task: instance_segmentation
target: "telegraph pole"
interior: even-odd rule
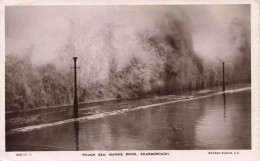
[[[225,89],[225,64],[226,63],[222,62],[223,66],[223,78],[222,87],[224,88],[222,88],[224,93]]]
[[[78,117],[78,108],[77,93],[77,82],[76,69],[80,67],[75,66],[77,65],[76,64],[77,57],[73,57],[74,61],[74,67],[71,67],[71,69],[74,69],[74,86],[75,84],[74,91],[74,103],[73,107],[74,113],[74,117]]]

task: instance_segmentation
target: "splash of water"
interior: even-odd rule
[[[55,35],[51,27],[53,23],[44,21],[48,30],[44,30],[40,32],[40,37],[33,36],[35,42],[24,51],[20,51],[22,54],[18,57],[16,53],[6,55],[6,106],[7,110],[14,110],[66,104],[72,103],[73,97],[73,82],[72,71],[68,70],[72,63],[72,57],[77,55],[80,68],[78,75],[78,94],[80,102],[92,100],[99,100],[111,98],[118,98],[135,97],[150,94],[168,94],[176,90],[200,88],[215,85],[221,84],[222,79],[221,70],[218,66],[210,62],[206,63],[204,59],[196,54],[194,50],[193,39],[191,26],[191,19],[183,9],[179,7],[157,7],[156,9],[152,7],[124,7],[131,11],[126,18],[120,14],[122,9],[116,9],[108,13],[109,7],[99,6],[102,8],[98,11],[90,10],[88,14],[97,16],[83,18],[74,11],[78,16],[72,18],[68,17],[58,20],[67,27],[62,27],[60,32],[58,32],[56,37],[51,36],[51,39],[45,37],[48,33],[41,34],[45,31]],[[234,51],[238,53],[235,59],[227,67],[227,82],[232,83],[246,82],[250,81],[250,48],[249,29],[239,20],[233,23],[232,31],[235,28],[231,38],[231,43]],[[47,50],[42,50],[44,45]],[[46,57],[41,55],[48,53]],[[52,39],[55,43],[50,44]],[[97,17],[101,18],[97,21]]]

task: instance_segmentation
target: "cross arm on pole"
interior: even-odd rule
[[[79,67],[70,67],[70,69],[81,68]]]

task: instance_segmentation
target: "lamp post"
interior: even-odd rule
[[[71,67],[71,69],[74,69],[74,86],[75,84],[74,91],[74,106],[73,104],[74,117],[78,117],[78,107],[77,92],[77,80],[76,69],[80,67],[75,66],[77,65],[76,64],[77,57],[73,57],[74,61],[74,67]]]
[[[225,64],[226,63],[222,62],[223,66],[223,76],[222,87],[223,93],[225,90]]]

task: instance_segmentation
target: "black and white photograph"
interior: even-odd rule
[[[5,152],[11,152],[86,151],[90,152],[107,151],[114,151],[113,155],[121,155],[120,151],[141,151],[146,155],[169,155],[164,151],[223,150],[252,150],[252,113],[254,112],[252,104],[252,61],[251,4],[204,4],[130,5],[15,5],[5,6],[5,21],[4,86],[5,104],[4,110]],[[141,155],[139,152],[128,155]]]

